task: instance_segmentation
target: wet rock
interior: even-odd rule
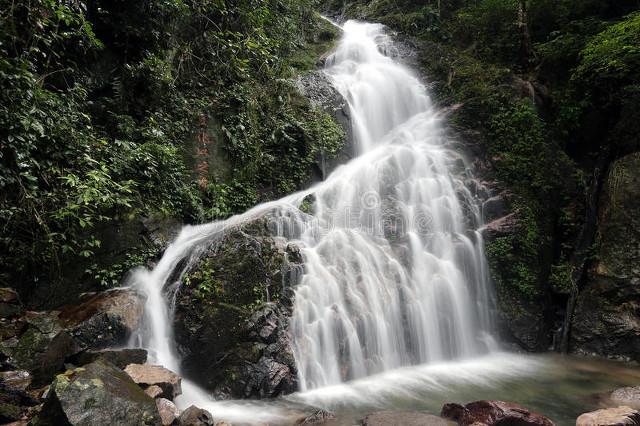
[[[440,417],[422,412],[404,412],[382,411],[367,415],[362,421],[362,426],[450,426],[455,424]]]
[[[214,420],[212,415],[208,411],[199,408],[192,405],[185,410],[181,413],[178,419],[178,424],[181,426],[214,426]]]
[[[332,413],[325,410],[319,409],[313,413],[295,422],[296,425],[303,425],[322,424],[327,422],[327,421],[335,419],[335,415]]]
[[[175,334],[181,356],[184,375],[213,392],[219,398],[258,398],[275,397],[295,390],[297,374],[288,330],[293,290],[302,267],[298,248],[270,235],[268,218],[261,218],[226,233],[223,239],[212,246],[202,259],[188,270],[183,279],[183,284],[176,297]]]
[[[626,387],[617,389],[612,392],[609,397],[610,401],[614,403],[614,404],[628,406],[635,409],[640,409],[640,386],[633,387]]]
[[[28,370],[33,375],[33,386],[39,386],[48,383],[55,374],[63,370],[65,361],[68,357],[78,353],[80,349],[76,342],[67,331],[63,328],[56,311],[42,313],[28,312],[20,319],[23,324],[20,334],[0,343],[0,352],[6,357],[5,364],[18,369]]]
[[[144,297],[138,292],[128,289],[118,289],[97,294],[89,297],[80,304],[67,307],[60,312],[60,317],[64,322],[70,333],[82,348],[96,350],[121,345],[125,343],[133,331],[137,329],[142,319],[144,311]]]
[[[94,362],[99,359],[101,359],[109,362],[121,369],[125,369],[128,364],[144,364],[147,360],[147,351],[143,349],[120,349],[118,350],[110,350],[88,351],[83,352],[73,357],[70,362],[78,366],[80,366]]]
[[[597,260],[587,274],[586,281],[578,296],[571,334],[571,349],[575,352],[627,359],[640,360],[640,266],[640,184],[640,152],[619,159],[610,166],[608,175],[604,183],[599,205],[598,220],[598,227],[595,256]]]
[[[554,426],[553,422],[540,414],[530,412],[524,407],[514,403],[494,400],[482,400],[469,403],[464,406],[456,403],[448,403],[443,406],[441,413],[442,417],[456,422],[462,426],[467,426],[476,423],[484,424],[490,426],[494,425],[533,426]]]
[[[337,123],[341,126],[345,134],[345,140],[343,148],[338,152],[336,156],[331,158],[327,158],[322,155],[318,159],[321,175],[317,177],[324,180],[327,175],[339,165],[347,162],[355,156],[356,150],[352,133],[352,127],[350,122],[349,109],[347,103],[339,92],[335,89],[328,76],[323,71],[315,71],[302,75],[296,82],[301,93],[309,99],[312,105],[323,110],[332,116]]]
[[[640,412],[632,408],[625,406],[620,406],[622,407],[602,409],[580,415],[576,421],[576,426],[612,426],[635,425],[640,425]]]
[[[173,402],[167,399],[163,398],[157,398],[156,401],[156,405],[162,421],[162,426],[169,426],[177,423],[177,420],[180,414],[180,411]]]
[[[157,425],[161,424],[161,419],[154,400],[145,394],[135,382],[126,374],[107,362],[99,360],[93,363],[80,367],[57,376],[51,386],[37,424],[54,425],[70,424],[76,426],[83,426],[116,424],[124,426]]]
[[[162,388],[156,385],[151,385],[153,386],[150,386],[145,389],[145,393],[154,399],[160,397],[164,392]]]
[[[509,214],[506,216],[496,219],[491,222],[486,224],[482,229],[484,237],[489,241],[491,241],[501,236],[507,235],[513,232],[516,228],[518,224],[518,216],[515,212]]]
[[[124,370],[132,379],[136,383],[145,387],[155,385],[162,389],[162,397],[172,400],[177,396],[181,394],[181,378],[175,373],[163,367],[159,366],[144,364],[130,364]]]

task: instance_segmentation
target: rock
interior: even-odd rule
[[[66,372],[57,376],[50,388],[44,405],[38,419],[41,424],[70,424],[74,426],[108,425],[115,424],[125,426],[158,425],[162,422],[154,400],[148,396],[133,382],[129,376],[109,363],[101,360],[92,363]]]
[[[534,426],[554,426],[553,422],[540,414],[534,413],[517,404],[508,402],[493,400],[482,400],[469,403],[464,406],[454,403],[448,403],[444,405],[441,412],[441,416],[447,419],[452,420],[463,426],[467,426],[476,423],[480,423],[490,426],[495,425]]]
[[[32,375],[28,371],[24,370],[14,370],[12,371],[4,371],[0,372],[0,382],[12,388],[23,390],[26,390],[32,382]]]
[[[19,335],[4,341],[0,345],[0,352],[7,358],[5,363],[18,369],[28,370],[33,376],[33,386],[39,386],[48,383],[59,372],[64,370],[64,363],[67,358],[78,353],[80,349],[75,341],[67,331],[63,328],[56,311],[42,313],[32,312],[26,312],[21,321],[24,325]]]
[[[160,397],[164,392],[162,388],[161,387],[156,385],[153,385],[148,387],[144,390],[146,394],[155,399],[156,398]]]
[[[599,205],[598,220],[598,229],[594,255],[597,260],[587,273],[586,281],[578,296],[571,333],[571,349],[576,352],[586,354],[597,354],[603,356],[640,360],[640,257],[640,153],[635,153],[616,160],[609,168],[609,173],[604,183]]]
[[[580,415],[576,421],[576,426],[612,426],[635,425],[640,425],[640,412],[627,406],[620,406],[622,407],[602,409]]]
[[[640,409],[640,386],[633,387],[626,387],[617,389],[612,392],[609,397],[610,401],[617,405],[621,405],[628,406],[635,409]]]
[[[322,409],[318,409],[313,413],[295,422],[296,425],[302,425],[321,424],[325,423],[329,420],[335,419],[335,415],[332,413]]]
[[[180,426],[214,426],[214,420],[211,414],[207,411],[199,408],[192,405],[182,412],[178,418],[178,422]]]
[[[125,344],[131,333],[137,329],[142,319],[144,311],[144,297],[138,292],[128,289],[117,289],[90,296],[79,305],[68,306],[61,311],[60,317],[74,338],[82,348],[96,350]]]
[[[299,77],[296,83],[300,92],[308,98],[313,106],[323,110],[333,117],[336,122],[341,126],[345,134],[345,140],[343,148],[332,158],[326,158],[321,154],[317,161],[320,171],[320,176],[317,176],[318,179],[325,179],[327,175],[339,165],[347,162],[356,155],[356,151],[349,114],[349,109],[347,103],[340,93],[336,90],[327,75],[321,71],[313,71]]]
[[[163,367],[159,366],[143,364],[130,364],[124,370],[132,379],[136,383],[140,385],[147,386],[156,385],[162,389],[162,397],[173,400],[177,396],[181,394],[181,378],[175,373]]]
[[[13,386],[11,383],[8,383],[4,381],[0,381],[0,424],[20,420],[26,415],[30,407],[37,405],[38,401],[28,394],[25,390],[20,387]]]
[[[156,401],[156,405],[159,413],[162,420],[162,426],[168,426],[173,425],[176,421],[180,414],[179,410],[173,402],[167,399],[163,398],[157,398]]]
[[[147,351],[143,349],[120,349],[118,350],[85,351],[73,357],[70,362],[78,366],[81,366],[95,361],[99,359],[105,360],[113,364],[120,369],[125,369],[128,364],[144,364],[147,360]]]
[[[455,424],[435,415],[419,412],[404,412],[382,411],[367,415],[362,421],[362,426],[450,426]]]
[[[298,248],[270,235],[268,217],[264,217],[229,231],[205,255],[184,274],[182,286],[176,295],[175,336],[183,361],[182,370],[187,377],[213,392],[220,398],[260,398],[275,397],[295,390],[297,374],[288,330],[293,290],[302,270],[301,257]]]

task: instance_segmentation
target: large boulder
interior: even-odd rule
[[[450,426],[456,424],[440,417],[426,413],[418,412],[405,412],[383,411],[367,415],[362,421],[362,426]]]
[[[640,412],[629,407],[621,406],[622,407],[602,409],[580,415],[576,421],[576,426],[615,426],[636,425],[640,425]]]
[[[36,424],[47,425],[59,425],[88,426],[100,424],[115,424],[123,426],[160,425],[161,419],[154,400],[145,394],[143,390],[124,372],[107,362],[100,360],[93,363],[80,367],[57,376],[51,385],[42,411],[38,418]]]
[[[296,371],[288,331],[293,287],[302,268],[299,248],[280,239],[272,237],[266,219],[259,219],[235,229],[230,230],[205,253],[203,257],[184,274],[182,286],[176,297],[175,332],[177,344],[183,360],[183,373],[204,387],[217,393],[218,397],[253,398],[273,397],[296,390]]]
[[[84,349],[91,349],[96,350],[125,344],[130,335],[137,329],[141,322],[144,312],[144,296],[132,289],[118,289],[100,293],[86,297],[84,301],[78,305],[68,306],[61,311],[60,318],[78,344]]]
[[[162,393],[158,396],[172,400],[182,393],[181,386],[181,379],[179,375],[161,366],[144,364],[130,364],[124,370],[132,379],[136,383],[143,387],[157,386],[162,389]]]
[[[180,414],[180,412],[176,405],[171,401],[167,399],[163,398],[159,398],[155,400],[158,411],[162,421],[162,426],[169,426],[177,423],[177,420]]]
[[[571,349],[576,352],[613,357],[630,358],[640,361],[640,152],[618,159],[611,166],[601,195],[595,256],[597,260],[588,273],[586,281],[578,297],[573,323]]]
[[[58,317],[58,312],[26,312],[19,322],[21,326],[16,329],[16,335],[5,340],[0,343],[0,351],[5,359],[3,363],[6,368],[29,370],[33,377],[32,385],[37,387],[48,383],[55,374],[63,370],[65,361],[68,357],[77,353],[82,349],[63,326]]]
[[[456,422],[462,426],[467,426],[475,423],[483,424],[489,426],[496,425],[527,426],[554,426],[553,422],[540,414],[530,412],[524,407],[514,403],[494,400],[481,400],[464,405],[453,403],[448,403],[443,406],[441,416],[445,418]]]

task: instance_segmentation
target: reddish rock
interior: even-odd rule
[[[145,393],[154,399],[160,397],[163,393],[163,392],[162,388],[156,385],[152,385],[145,389]]]
[[[554,426],[553,422],[540,414],[530,412],[524,407],[514,403],[494,400],[483,400],[470,403],[464,406],[454,403],[448,403],[443,406],[441,414],[442,417],[455,421],[462,426],[468,426],[478,422],[489,426],[507,424],[511,426]]]
[[[161,388],[163,392],[160,396],[172,400],[177,396],[181,394],[181,378],[175,373],[163,367],[144,364],[131,364],[126,367],[124,371],[132,378],[134,382],[144,387],[155,385]]]

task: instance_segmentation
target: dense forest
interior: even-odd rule
[[[639,0],[145,0],[130,2],[119,0],[0,0],[0,288],[1,340],[31,341],[0,349],[1,371],[36,370],[28,390],[41,389],[67,364],[83,365],[83,351],[119,346],[133,333],[128,324],[92,346],[88,335],[114,319],[88,323],[84,295],[123,286],[132,267],[156,264],[182,225],[224,219],[305,188],[325,177],[325,161],[343,156],[351,137],[337,110],[319,104],[304,88],[313,79],[340,37],[340,30],[322,16],[340,24],[350,19],[383,23],[404,52],[397,59],[411,67],[427,86],[433,101],[445,114],[448,129],[489,195],[482,199],[486,253],[497,294],[498,335],[518,350],[566,352],[640,362],[640,96],[640,4]],[[238,324],[262,325],[262,317],[285,325],[292,303],[274,282],[304,262],[295,246],[282,247],[254,223],[229,235],[222,246],[209,249],[200,264],[184,270],[185,293],[176,302],[176,333],[185,374],[197,377],[204,368],[201,385],[226,398],[270,398],[296,390],[296,381],[254,368],[258,358],[274,359],[295,377],[295,362],[285,349],[267,344],[287,345],[284,330],[266,344]],[[0,423],[40,416],[40,424],[56,424],[50,403],[40,406],[42,396],[8,397],[10,385],[0,381]],[[62,309],[65,324],[46,332],[42,320],[23,319],[24,311]],[[74,350],[60,349],[59,333],[73,322]],[[261,304],[280,298],[286,306],[271,312]],[[49,361],[27,361],[36,352]],[[250,377],[271,377],[257,386]],[[54,339],[57,359],[49,363]],[[201,325],[211,323],[220,328],[213,331]]]

